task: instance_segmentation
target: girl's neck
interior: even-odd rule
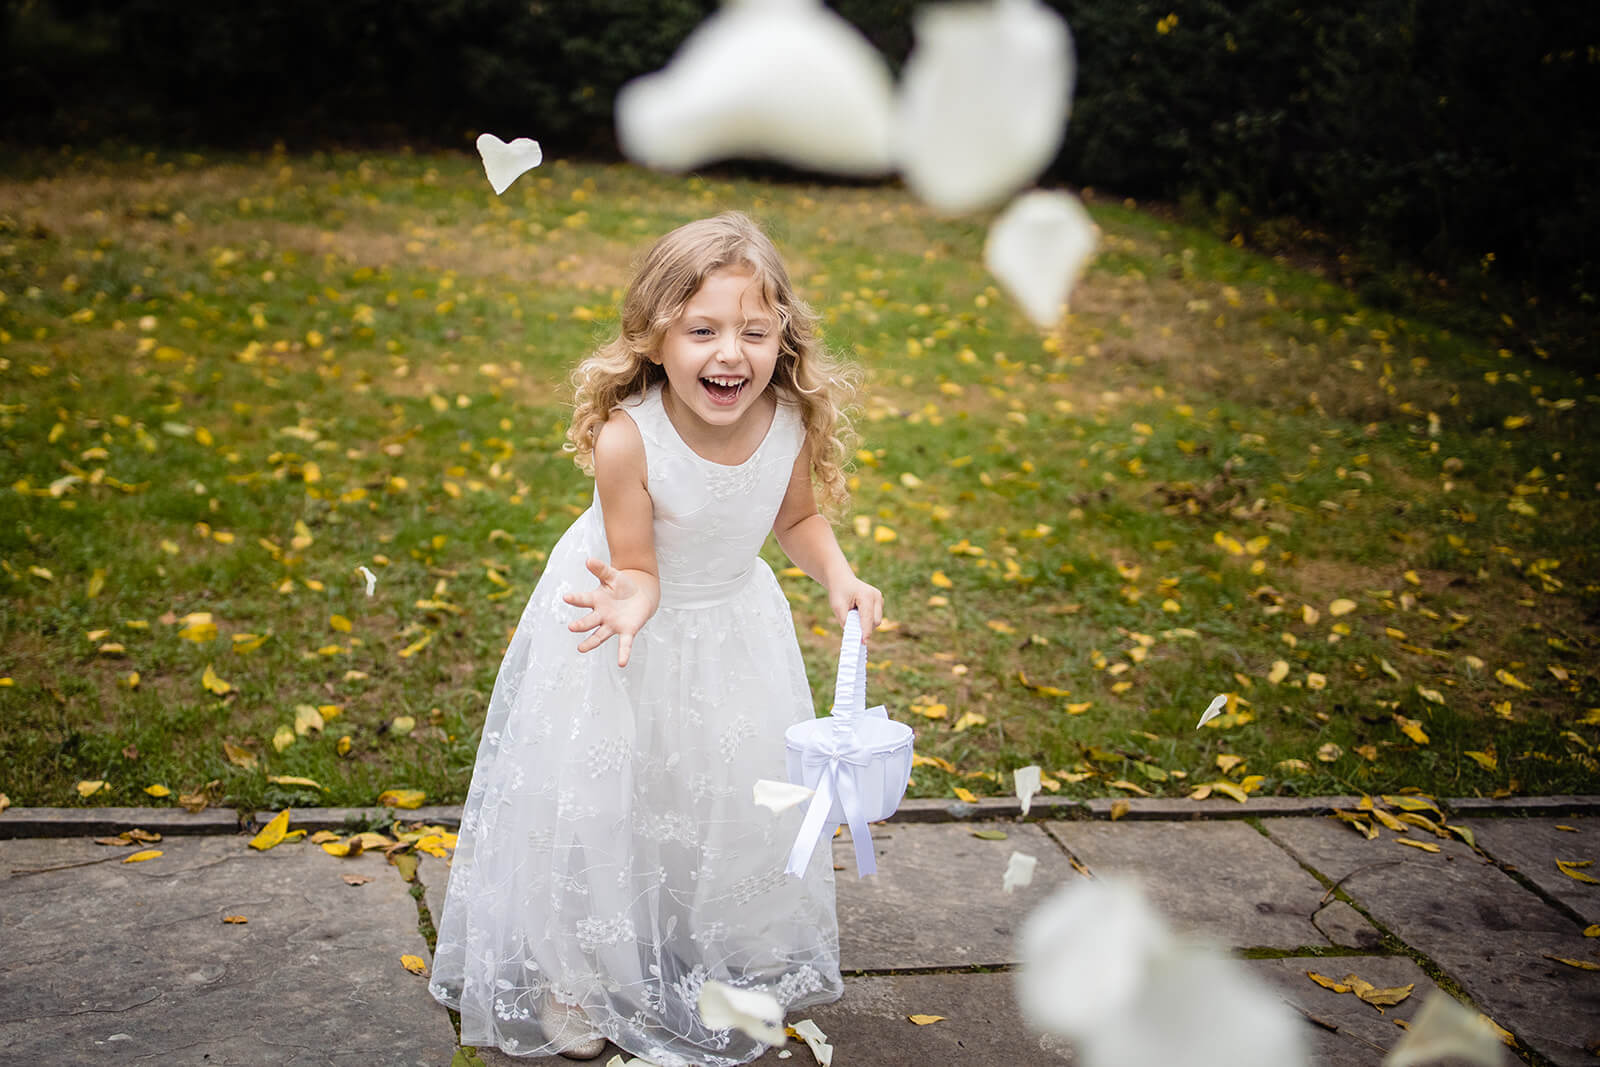
[[[676,433],[686,446],[702,459],[724,466],[738,466],[748,461],[762,444],[775,417],[777,402],[771,387],[765,391],[745,416],[736,423],[723,429],[707,426],[684,411],[677,400],[669,383],[661,383],[663,410]]]

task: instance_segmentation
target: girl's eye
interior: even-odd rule
[[[749,331],[744,335],[749,339],[753,341],[760,341],[766,338],[766,333],[761,331]]]
[[[711,336],[712,332],[709,328],[703,327],[698,327],[690,330],[691,336],[704,337]]]

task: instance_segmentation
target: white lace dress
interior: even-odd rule
[[[735,467],[709,462],[689,449],[666,418],[658,386],[624,404],[643,436],[661,590],[661,607],[636,638],[627,668],[617,668],[615,640],[586,655],[566,625],[584,612],[562,602],[563,593],[595,587],[584,561],[609,556],[598,498],[556,545],[504,656],[488,708],[438,930],[430,993],[460,1013],[462,1045],[495,1046],[514,1055],[547,1055],[560,1050],[540,1023],[541,997],[580,1005],[598,1034],[662,1067],[744,1064],[766,1048],[737,1030],[709,1030],[698,1020],[695,1001],[705,979],[766,989],[790,1010],[837,999],[841,992],[832,864],[823,856],[799,879],[783,873],[803,810],[774,815],[751,801],[754,780],[785,777],[784,729],[814,714],[789,608],[772,570],[757,555],[772,526],[804,436],[797,408],[780,402],[770,430],[751,459]]]

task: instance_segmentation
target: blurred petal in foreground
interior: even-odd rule
[[[1435,990],[1424,1003],[1406,1031],[1383,1061],[1383,1067],[1413,1067],[1447,1060],[1484,1067],[1497,1067],[1505,1062],[1502,1042],[1491,1026],[1476,1013],[1442,991]]]
[[[616,98],[616,127],[623,153],[640,164],[666,170],[685,170],[730,157],[766,157],[809,169],[856,175],[883,174],[892,169],[890,154],[891,77],[884,59],[854,27],[815,0],[768,0],[727,5],[698,26],[664,69],[624,84]]]
[[[1074,76],[1072,37],[1062,17],[1036,0],[990,0],[984,3],[944,4],[919,8],[914,20],[916,42],[903,70],[894,132],[897,163],[911,192],[939,211],[953,215],[994,205],[1034,181],[1056,155],[1066,128]]]
[[[476,145],[483,163],[488,180],[497,195],[502,194],[519,176],[542,163],[542,151],[539,143],[528,138],[517,138],[508,144],[493,134],[483,133],[477,138]],[[371,579],[367,595],[371,594]]]
[[[715,980],[706,980],[699,993],[697,1007],[702,1021],[711,1029],[735,1028],[762,1042],[774,1045],[783,1045],[786,1041],[783,1023],[783,1011],[777,1000],[769,993],[756,989],[739,989]]]
[[[1078,199],[1067,193],[1035,190],[1016,198],[992,225],[985,247],[985,265],[1037,325],[1048,329],[1059,320],[1062,309],[1096,245],[1096,228]]]
[[[1023,924],[1019,939],[1018,1001],[1027,1022],[1073,1041],[1083,1067],[1127,1067],[1134,1064],[1160,1064],[1175,1067],[1303,1067],[1307,1062],[1302,1019],[1238,962],[1220,950],[1176,938],[1136,885],[1116,879],[1073,882],[1046,900]]]

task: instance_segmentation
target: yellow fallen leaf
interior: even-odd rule
[[[1225,774],[1231,773],[1235,769],[1241,766],[1245,762],[1244,758],[1235,754],[1223,753],[1217,755],[1215,761],[1217,767]]]
[[[1404,811],[1418,812],[1423,811],[1433,811],[1442,818],[1442,813],[1436,804],[1430,799],[1423,796],[1404,794],[1383,794],[1382,799],[1389,805]]]
[[[144,788],[144,791],[150,796],[158,798],[164,798],[171,795],[171,790],[163,784],[153,784]]]
[[[925,1014],[913,1014],[906,1017],[911,1021],[919,1026],[932,1024],[945,1019],[945,1016]]]
[[[1425,745],[1429,743],[1429,738],[1419,721],[1395,713],[1394,718],[1402,733],[1417,744]]]
[[[1332,616],[1342,616],[1356,610],[1357,606],[1356,602],[1347,598],[1338,598],[1331,602],[1328,607],[1329,614]]]
[[[401,658],[409,658],[427,646],[431,641],[433,636],[432,631],[424,634],[421,638],[397,652]]]
[[[1333,816],[1346,823],[1369,840],[1375,840],[1379,835],[1379,831],[1360,815],[1354,812],[1335,810]]]
[[[1408,838],[1393,838],[1396,843],[1432,853],[1436,853],[1440,852],[1439,846],[1430,842],[1426,842]]]
[[[177,633],[179,637],[193,642],[200,643],[208,642],[217,636],[217,626],[208,619],[204,621],[196,622],[186,626]]]
[[[1496,670],[1495,675],[1496,679],[1507,686],[1521,690],[1528,690],[1531,688],[1509,671],[1502,668]]]
[[[954,786],[953,791],[956,796],[965,803],[973,804],[977,803],[977,797],[966,788],[959,786]]]
[[[955,766],[949,761],[940,757],[928,756],[913,752],[912,762],[914,767],[921,766],[934,766],[952,774],[956,772]]]
[[[290,815],[290,809],[284,809],[264,826],[249,842],[250,847],[263,851],[271,848],[282,842],[287,834]]]
[[[280,725],[275,731],[272,741],[273,748],[280,753],[295,742],[296,738],[295,730],[287,725]]]
[[[272,783],[283,785],[301,786],[319,789],[326,789],[312,779],[305,777],[278,775],[268,775],[267,780]]]
[[[411,733],[415,726],[415,720],[413,716],[407,715],[400,715],[389,722],[389,730],[399,736],[405,736]]]
[[[408,789],[389,789],[379,794],[377,801],[378,805],[399,807],[405,809],[414,809],[420,807],[425,799],[425,794],[422,790]]]
[[[1589,960],[1581,960],[1557,956],[1550,954],[1543,954],[1544,958],[1578,969],[1589,971],[1600,971],[1600,962]]]
[[[1582,868],[1586,868],[1592,866],[1593,861],[1571,861],[1556,859],[1556,864],[1559,870],[1573,880],[1586,884],[1600,885],[1600,881],[1583,872]]]
[[[1319,691],[1326,688],[1327,680],[1325,676],[1316,672],[1309,672],[1305,683],[1308,690]]]
[[[1351,991],[1361,1000],[1377,1008],[1389,1007],[1399,1004],[1410,996],[1414,988],[1414,983],[1403,987],[1379,988],[1353,974],[1348,974],[1342,980],[1351,987]]]
[[[1463,753],[1486,771],[1495,771],[1497,767],[1497,756],[1492,752],[1468,750]]]
[[[164,854],[162,850],[154,849],[149,849],[133,853],[125,857],[121,862],[126,863],[143,862],[160,856]]]
[[[224,740],[223,746],[226,757],[230,762],[244,769],[254,769],[257,765],[257,758],[253,753],[230,741]]]
[[[320,847],[328,854],[337,857],[351,857],[358,856],[362,853],[364,846],[358,841],[353,839],[349,841],[330,841],[321,843]]]
[[[1069,703],[1064,706],[1066,712],[1073,715],[1082,714],[1094,705],[1092,701],[1083,701],[1085,702]]]
[[[991,619],[986,621],[986,626],[997,633],[1009,635],[1017,632],[1015,627],[1003,620],[997,619]]]
[[[1143,797],[1149,797],[1151,794],[1142,787],[1130,781],[1123,779],[1117,779],[1108,783],[1111,787],[1121,789]]]
[[[935,570],[930,577],[930,583],[939,588],[946,589],[952,588],[953,584],[952,580],[941,570]]]
[[[105,780],[83,780],[78,782],[75,787],[80,797],[87,798],[101,791],[110,788]]]
[[[226,924],[245,924],[249,921],[245,915],[230,915],[223,917],[222,922]]]
[[[1388,812],[1377,808],[1372,808],[1370,814],[1379,822],[1388,829],[1396,833],[1408,833],[1407,825]]]
[[[1116,821],[1125,816],[1131,809],[1131,804],[1126,798],[1118,798],[1110,805],[1109,816],[1112,821]]]
[[[258,635],[251,633],[236,633],[231,636],[233,652],[242,654],[252,652],[260,648],[271,635],[270,633]]]
[[[414,955],[402,955],[401,960],[402,966],[412,973],[423,976],[427,974],[427,967],[422,959]]]
[[[879,524],[873,530],[873,538],[876,543],[887,543],[892,542],[897,539],[897,532],[890,527]]]
[[[1266,677],[1269,682],[1276,685],[1280,683],[1286,678],[1290,671],[1290,666],[1286,661],[1278,660],[1273,663]]]
[[[1594,924],[1585,928],[1582,935],[1589,938],[1600,938],[1600,924]]]
[[[1320,746],[1316,754],[1318,761],[1326,763],[1336,762],[1344,754],[1341,746],[1333,742],[1327,742]]]
[[[349,633],[352,629],[352,622],[346,617],[339,614],[334,614],[330,616],[329,623],[330,627],[338,632]]]
[[[1316,972],[1307,971],[1306,976],[1315,983],[1336,993],[1343,994],[1351,991],[1350,986]]]
[[[321,732],[325,728],[325,723],[320,713],[314,706],[307,704],[300,704],[295,707],[294,733],[302,736],[311,731]]]
[[[988,720],[985,716],[979,713],[969,711],[963,714],[952,726],[953,732],[962,732],[970,727],[987,724]]]

